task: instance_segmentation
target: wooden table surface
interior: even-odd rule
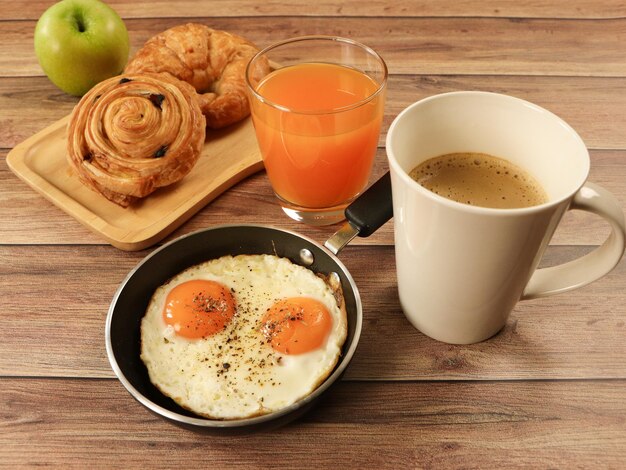
[[[626,268],[624,261],[603,280],[567,294],[518,304],[502,333],[479,345],[457,346],[436,342],[412,328],[402,314],[396,292],[392,223],[367,239],[358,239],[339,255],[353,275],[363,297],[364,323],[360,344],[345,377],[319,405],[301,419],[275,431],[239,437],[208,436],[181,429],[154,416],[132,398],[112,372],[105,352],[104,329],[106,314],[114,292],[129,271],[153,249],[127,253],[110,246],[19,180],[0,158],[0,466],[109,467],[374,468],[457,467],[624,468],[626,459]],[[260,46],[305,33],[348,36],[374,47],[388,62],[390,77],[383,132],[372,181],[387,169],[383,141],[390,122],[404,107],[428,95],[457,90],[485,90],[515,95],[550,109],[576,128],[591,151],[591,180],[609,189],[626,208],[626,3],[622,0],[515,0],[281,1],[277,0],[191,1],[110,0],[127,24],[133,53],[149,36],[190,19],[246,36]],[[52,1],[1,1],[0,6],[0,153],[2,157],[23,140],[67,115],[78,100],[61,92],[45,77],[33,53],[33,31],[38,17]],[[264,172],[259,172],[224,193],[166,239],[222,223],[260,223],[295,230],[322,243],[335,228],[310,228],[289,220],[277,206]],[[597,218],[583,213],[568,213],[543,260],[546,265],[580,256],[605,239],[609,228]]]

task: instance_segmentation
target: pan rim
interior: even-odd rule
[[[117,378],[131,395],[141,404],[156,414],[181,424],[195,426],[201,428],[232,428],[249,427],[278,419],[307,406],[312,403],[340,378],[351,361],[359,342],[363,322],[362,303],[359,290],[350,272],[342,262],[336,256],[320,243],[308,237],[291,230],[260,224],[220,224],[194,231],[176,238],[160,246],[144,257],[129,271],[116,290],[109,306],[105,324],[105,343],[107,356],[111,367]],[[111,336],[111,326],[116,305],[125,287],[138,270],[152,258],[173,245],[181,242],[187,238],[207,232],[230,228],[260,228],[284,233],[312,244],[324,252],[342,270],[352,289],[356,306],[354,331],[349,348],[340,357],[338,363],[331,374],[312,392],[301,399],[286,407],[270,413],[254,417],[231,420],[223,420],[183,415],[156,404],[136,389],[122,371],[115,357]]]

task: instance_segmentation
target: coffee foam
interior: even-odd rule
[[[481,153],[468,152],[447,154],[426,160],[412,170],[408,175],[427,189],[441,196],[461,203],[484,207],[499,208],[521,208],[544,204],[548,199],[547,194],[538,182],[526,171],[504,159]]]

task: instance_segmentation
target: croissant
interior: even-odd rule
[[[120,206],[127,207],[134,201],[144,197],[161,187],[169,185],[180,180],[189,173],[199,157],[205,141],[206,123],[197,101],[196,94],[191,86],[167,74],[135,74],[113,77],[98,84],[84,95],[71,114],[68,126],[67,157],[70,165],[84,184]]]
[[[245,74],[247,63],[259,51],[254,44],[239,36],[223,31],[212,29],[203,24],[189,23],[171,28],[149,39],[128,63],[125,72],[130,73],[151,72],[168,73],[192,85],[198,93],[201,108],[206,117],[209,128],[221,128],[247,117],[250,112],[246,89]],[[255,71],[257,82],[271,70],[266,59],[262,59],[264,66]]]

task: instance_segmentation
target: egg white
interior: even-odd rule
[[[331,288],[313,272],[286,259],[270,255],[240,255],[222,257],[191,267],[177,275],[155,291],[141,324],[141,358],[146,366],[152,383],[181,406],[203,416],[216,419],[238,419],[264,414],[284,408],[310,394],[332,371],[338,360],[347,335],[347,322],[345,308],[339,306]],[[162,314],[167,293],[180,283],[195,279],[215,280],[233,291],[237,304],[236,313],[224,330],[204,339],[190,340],[177,336],[173,328],[164,322]],[[273,350],[261,331],[261,320],[270,306],[280,299],[301,296],[314,298],[325,305],[332,317],[332,328],[324,344],[314,351],[296,355],[283,354]]]

